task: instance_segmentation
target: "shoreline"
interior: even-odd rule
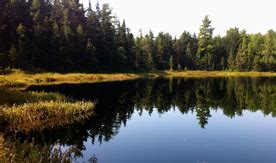
[[[136,73],[138,72],[130,73],[102,73],[104,74],[96,73],[68,73],[64,74],[58,73],[35,73],[33,74],[18,70],[14,70],[14,71],[8,74],[4,75],[0,75],[0,88],[18,88],[16,89],[24,88],[31,85],[42,85],[59,84],[66,83],[70,84],[85,83],[93,83],[113,81],[134,80],[132,79],[145,78],[168,77],[177,77],[194,78],[217,77],[276,77],[276,72],[249,72],[215,71],[158,71],[146,72]]]

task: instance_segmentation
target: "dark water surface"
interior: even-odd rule
[[[276,78],[240,78],[213,78],[191,79],[180,78],[162,79],[144,79],[129,81],[92,84],[67,84],[47,86],[31,86],[29,90],[52,92],[58,92],[76,100],[89,100],[97,102],[94,116],[89,119],[77,124],[35,132],[27,135],[21,134],[16,136],[21,142],[25,140],[34,141],[38,144],[61,145],[62,151],[70,148],[76,162],[87,162],[94,154],[99,163],[154,162],[193,162],[197,163],[227,162],[276,162]]]

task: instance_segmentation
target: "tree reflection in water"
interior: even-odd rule
[[[206,128],[208,123],[208,119],[212,116],[210,111],[221,109],[225,116],[232,118],[236,116],[242,116],[243,111],[247,110],[252,112],[261,111],[266,115],[271,114],[274,118],[276,115],[276,78],[271,78],[229,77],[227,78],[200,78],[196,79],[178,78],[165,79],[163,78],[153,80],[143,79],[130,81],[90,84],[67,84],[47,86],[34,86],[27,88],[30,90],[50,92],[58,92],[77,100],[85,100],[98,101],[95,111],[95,115],[89,119],[69,125],[43,129],[42,131],[33,131],[27,134],[23,132],[11,133],[1,129],[4,141],[0,146],[6,146],[7,149],[14,149],[15,155],[20,155],[25,148],[20,148],[21,145],[28,142],[30,147],[41,149],[44,145],[48,151],[52,151],[53,145],[67,146],[69,150],[70,159],[82,157],[82,151],[85,150],[84,142],[91,138],[93,143],[98,142],[108,141],[118,134],[121,125],[127,126],[127,122],[136,110],[141,116],[145,113],[152,114],[154,110],[160,114],[164,114],[172,109],[177,109],[183,114],[193,112],[197,116],[198,122],[201,128]],[[96,158],[92,153],[90,161]],[[68,156],[68,152],[63,152]],[[63,154],[58,156],[62,158]]]

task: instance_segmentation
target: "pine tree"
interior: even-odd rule
[[[248,48],[248,40],[247,35],[245,31],[243,31],[242,34],[242,41],[239,47],[236,57],[236,69],[240,71],[248,71],[248,50],[247,52]]]
[[[116,38],[117,49],[116,64],[120,69],[124,69],[122,68],[126,67],[127,61],[127,32],[125,21],[124,20],[121,26],[119,22],[118,24]]]
[[[178,39],[176,44],[177,44],[178,49],[177,50],[176,58],[177,58],[179,64],[183,67],[190,67],[191,65],[191,63],[188,57],[189,57],[187,53],[188,44],[190,44],[189,50],[191,50],[189,55],[193,55],[191,54],[192,52],[192,46],[191,48],[192,37],[190,33],[185,31],[181,34],[181,35],[179,39]]]
[[[100,60],[103,63],[101,63],[104,68],[108,69],[116,67],[114,62],[116,59],[116,51],[115,32],[115,28],[113,23],[112,22],[114,19],[114,15],[113,17],[112,12],[108,4],[103,4],[102,9],[99,16],[100,16],[100,25],[102,33],[103,39],[103,43],[102,41],[103,47],[102,52]]]
[[[209,69],[212,63],[212,53],[213,47],[211,43],[213,31],[215,29],[211,27],[211,22],[208,17],[209,16],[205,16],[204,20],[202,22],[203,24],[201,25],[199,34],[198,39],[199,39],[198,41],[199,45],[198,49],[197,54],[199,60],[198,64],[202,66],[203,64],[204,66],[204,69]]]
[[[225,70],[226,66],[226,62],[227,54],[225,39],[219,36],[217,36],[212,39],[213,49],[212,66],[212,70]]]
[[[14,67],[31,70],[34,69],[42,69],[46,71],[60,71],[64,72],[75,71],[114,70],[123,70],[127,69],[134,70],[143,70],[156,69],[161,70],[186,68],[191,69],[222,70],[228,69],[233,70],[248,71],[252,70],[263,71],[275,71],[276,67],[276,32],[270,30],[266,35],[258,34],[251,34],[249,35],[244,32],[240,32],[238,28],[232,28],[228,30],[225,37],[217,36],[213,38],[213,29],[208,16],[205,17],[200,28],[198,37],[187,32],[183,32],[179,38],[173,37],[170,34],[161,32],[155,37],[152,31],[147,34],[134,37],[129,28],[126,27],[125,21],[116,20],[108,4],[101,5],[96,2],[96,10],[92,10],[92,5],[90,1],[86,11],[78,0],[29,0],[28,2],[24,0],[2,0],[0,3],[0,67]]]
[[[234,70],[236,66],[235,63],[236,63],[235,61],[238,48],[241,40],[241,36],[238,28],[230,28],[227,32],[226,37],[225,35],[226,45],[227,57],[228,69],[233,70]]]
[[[135,40],[133,34],[129,31],[131,30],[127,29],[127,68],[132,70],[135,69],[136,69],[136,55]]]
[[[264,51],[263,49],[261,63],[262,63],[264,70],[273,70],[271,69],[275,68],[276,60],[276,51],[274,45],[275,44],[273,39],[272,36],[273,31],[269,31],[265,36]]]
[[[196,65],[195,64],[195,59],[192,49],[191,43],[189,42],[186,49],[186,54],[188,63],[187,66],[188,69],[194,69]]]

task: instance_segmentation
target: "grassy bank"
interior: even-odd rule
[[[74,102],[58,101],[52,102],[54,101],[48,102],[43,102],[27,103],[20,105],[15,105],[8,107],[0,106],[0,119],[3,124],[11,131],[21,131],[28,132],[34,130],[42,130],[45,128],[66,125],[85,119],[92,115],[94,106],[93,102]]]
[[[124,73],[108,74],[96,74],[74,73],[65,74],[55,73],[35,73],[35,74],[17,70],[13,70],[13,71],[7,74],[4,74],[0,75],[0,87],[18,88],[30,85],[37,85],[50,84],[71,83],[93,83],[97,82],[114,81],[133,79],[137,78],[142,76],[139,74]]]
[[[31,103],[43,101],[45,102],[56,101],[68,101],[69,99],[62,95],[58,93],[53,93],[35,92],[25,92],[13,90],[6,89],[0,88],[0,106],[5,106],[20,105],[26,103]]]
[[[14,90],[4,89],[0,89],[0,125],[9,131],[21,131],[28,132],[34,130],[42,130],[46,128],[65,125],[79,121],[87,118],[93,114],[94,103],[87,101],[75,101],[62,95],[58,93],[31,92],[25,92]]]
[[[260,77],[265,76],[270,77],[276,77],[276,72],[241,72],[223,71],[165,71],[166,76],[175,77],[194,77],[192,78],[199,77],[226,77],[230,76],[245,77]]]
[[[128,80],[132,79],[150,77],[150,78],[155,77],[191,77],[195,78],[204,77],[215,77],[238,76],[248,76],[252,77],[263,76],[276,76],[276,72],[241,72],[219,71],[156,71],[144,73],[121,73],[99,74],[73,73],[64,74],[56,73],[28,73],[23,71],[17,70],[13,70],[6,74],[0,74],[0,87],[13,88],[22,88],[31,85],[59,84],[62,83],[90,83],[110,81],[115,81]]]

